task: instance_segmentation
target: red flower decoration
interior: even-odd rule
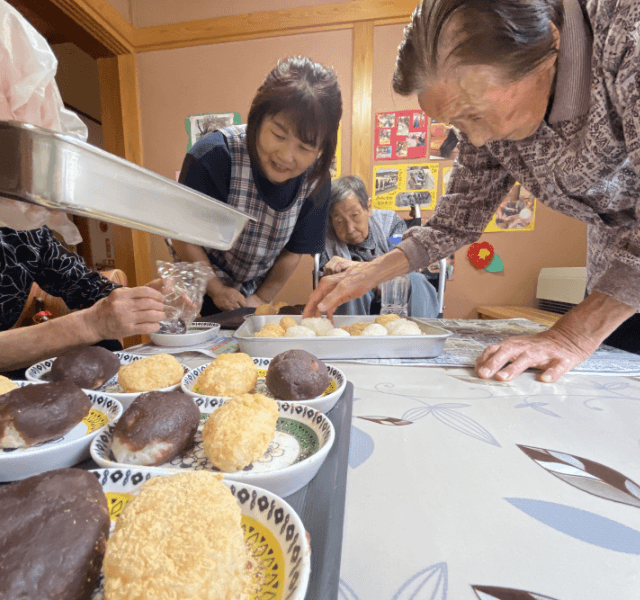
[[[492,245],[487,242],[477,242],[470,245],[467,255],[472,265],[478,269],[482,269],[489,265],[493,259],[495,253]]]

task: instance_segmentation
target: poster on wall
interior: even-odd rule
[[[532,231],[534,228],[535,220],[536,200],[530,192],[529,192],[518,183],[516,183],[507,194],[484,231],[486,232]]]
[[[374,166],[373,182],[374,196],[372,202],[373,208],[393,210],[400,210],[409,208],[413,205],[418,205],[422,208],[429,210],[434,209],[436,204],[439,163],[426,163],[424,164],[397,164],[388,167]]]
[[[341,176],[341,128],[341,121],[338,129],[336,150],[330,168],[330,173],[331,181]]]
[[[428,133],[428,120],[423,111],[417,110],[377,113],[375,125],[375,160],[387,160],[409,158],[425,158]]]
[[[240,113],[233,112],[227,113],[208,113],[188,116],[185,120],[185,125],[188,135],[187,152],[192,148],[194,144],[207,134],[228,126],[240,124]]]

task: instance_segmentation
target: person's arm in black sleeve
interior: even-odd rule
[[[223,202],[227,202],[230,184],[231,168],[231,159],[226,139],[220,132],[215,132],[198,142],[185,157],[178,180],[182,184]]]
[[[90,307],[99,300],[108,296],[115,289],[122,286],[109,280],[95,271],[88,268],[84,261],[80,256],[69,251],[56,239],[48,228],[43,227],[38,236],[38,242],[40,246],[40,261],[38,271],[33,273],[34,279],[44,291],[54,296],[62,298],[70,309],[80,309]]]

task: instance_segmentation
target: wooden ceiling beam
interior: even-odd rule
[[[50,0],[44,3],[37,0],[16,0],[22,2],[34,2],[40,6],[49,5],[55,7],[85,31],[85,35],[89,35],[106,49],[106,53],[99,56],[91,55],[97,58],[108,56],[132,54],[135,52],[133,41],[135,29],[107,0]]]
[[[136,52],[143,52],[250,39],[271,37],[349,28],[358,23],[369,21],[388,23],[407,22],[416,5],[416,0],[352,0],[351,2],[320,5],[264,12],[247,15],[237,15],[194,21],[138,28],[134,29],[133,44]]]

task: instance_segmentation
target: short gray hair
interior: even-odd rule
[[[369,196],[365,185],[363,181],[360,177],[353,175],[346,175],[331,182],[331,192],[329,204],[329,214],[336,204],[345,200],[350,196],[353,195],[357,198],[364,209],[368,211],[369,203]]]
[[[460,25],[450,57],[457,58],[457,65],[480,65],[493,66],[501,70],[510,81],[517,81],[533,71],[548,58],[558,52],[555,42],[551,23],[560,31],[563,23],[562,0],[422,0],[413,13],[409,24],[404,31],[404,38],[399,47],[393,81],[393,91],[406,96],[423,91],[426,80],[437,75],[440,36],[453,17],[460,20]]]

